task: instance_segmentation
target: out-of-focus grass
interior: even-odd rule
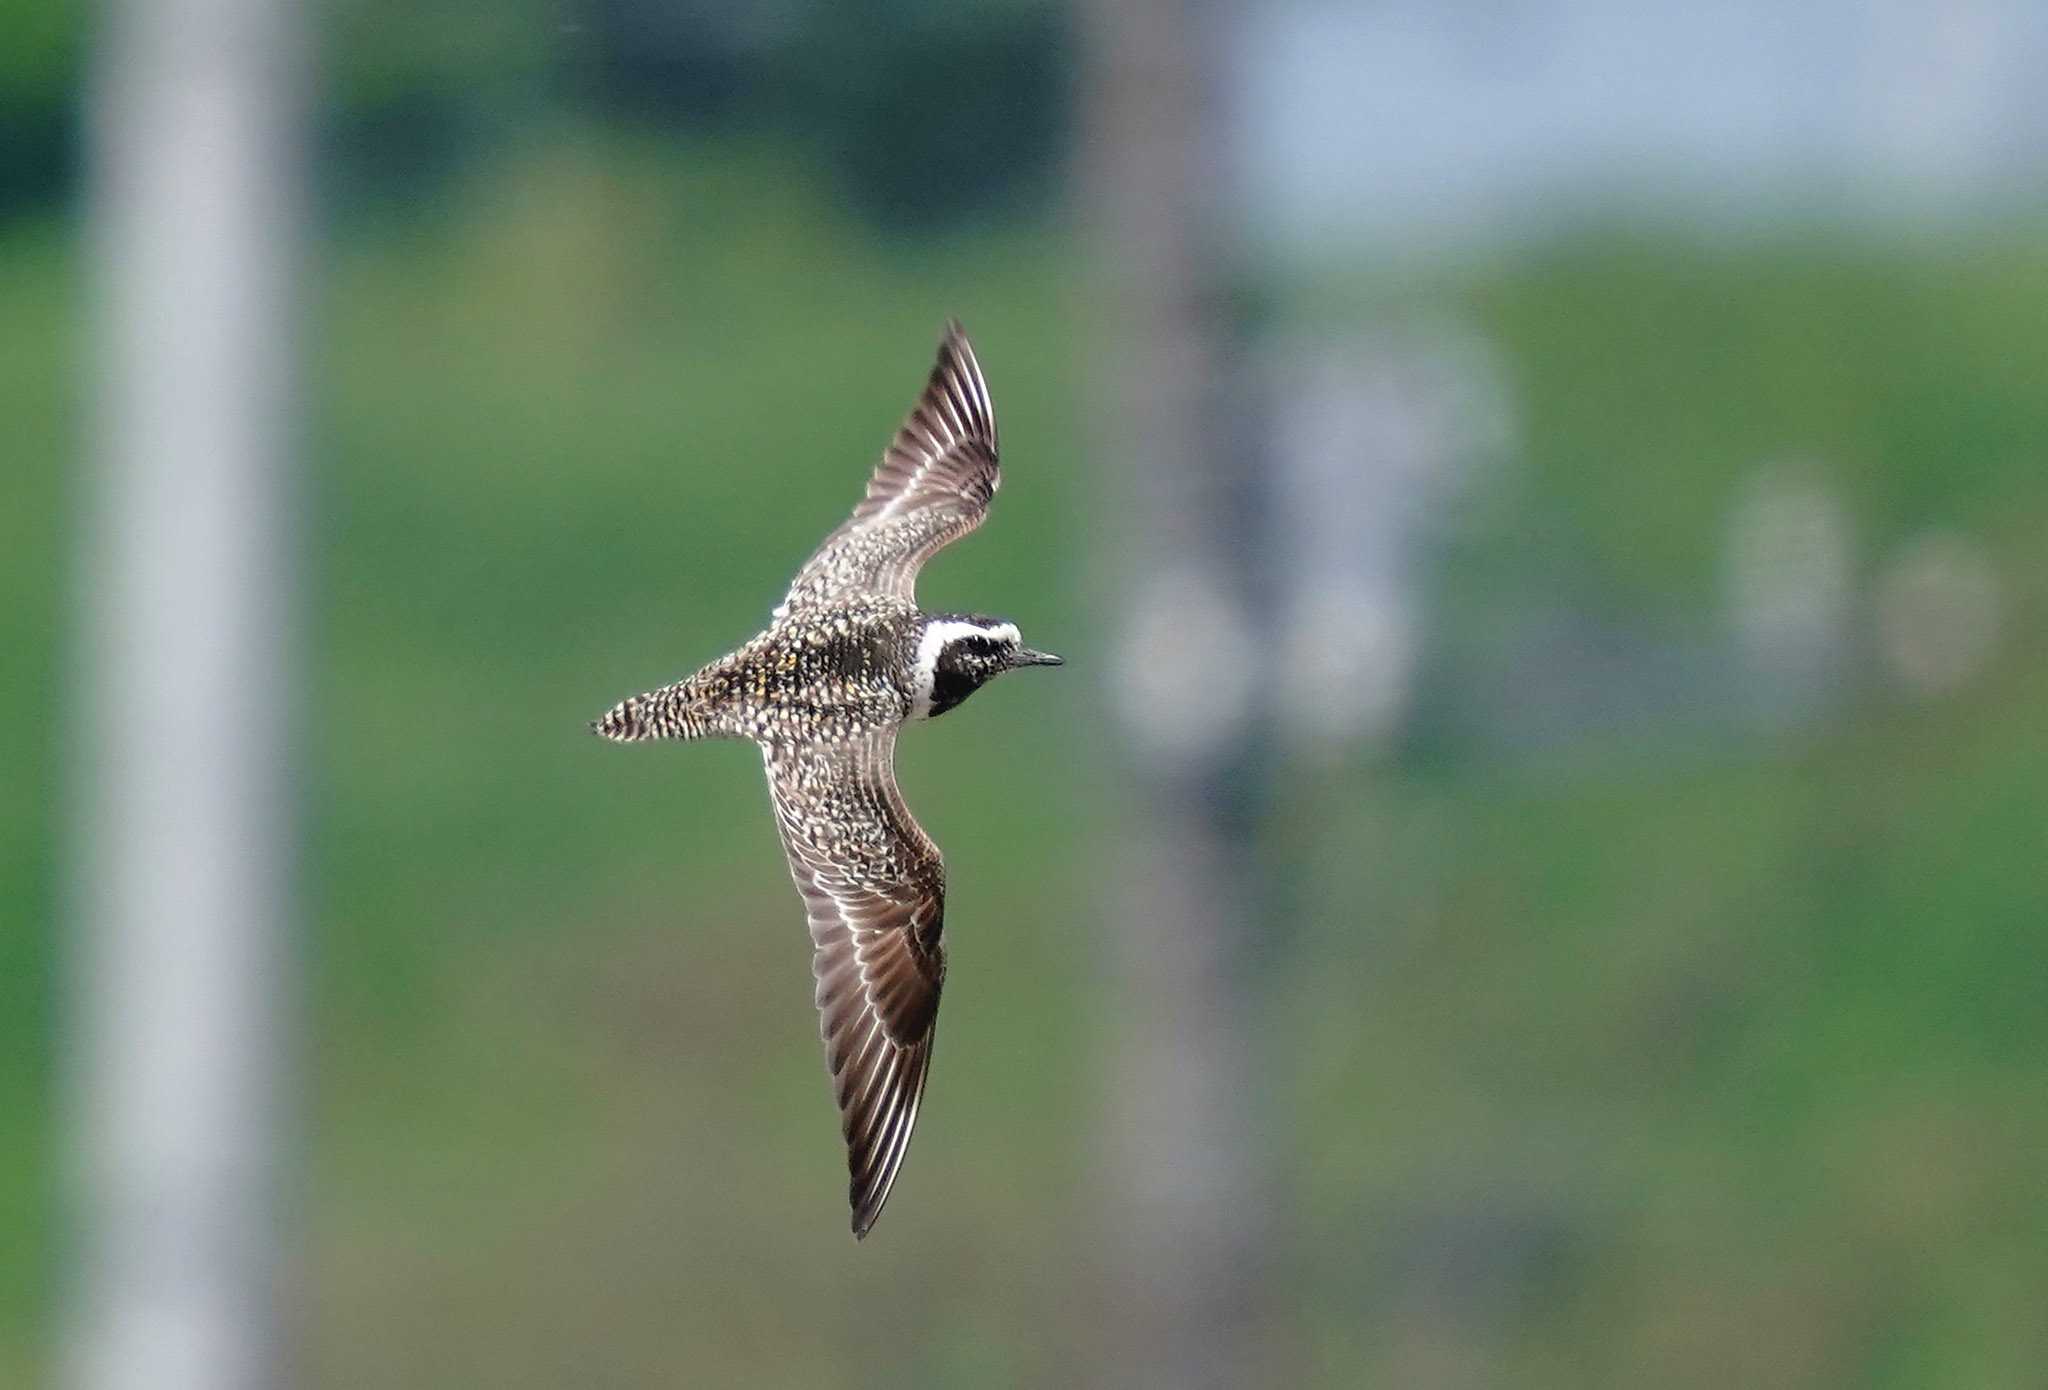
[[[767,816],[757,756],[741,746],[611,748],[582,727],[614,699],[683,674],[756,631],[807,551],[843,516],[923,376],[945,315],[967,321],[997,390],[1009,475],[997,524],[931,567],[925,603],[1003,612],[1056,648],[1077,624],[1065,523],[1078,506],[1061,267],[1043,241],[989,236],[953,248],[876,249],[772,161],[653,156],[570,137],[480,185],[458,212],[349,247],[328,294],[329,450],[320,502],[326,659],[314,721],[331,775],[322,820],[316,1368],[332,1384],[644,1382],[681,1363],[706,1380],[841,1384],[859,1364],[907,1365],[948,1381],[994,1345],[1008,1362],[1047,1356],[1025,1331],[1069,1290],[1057,1279],[1010,1291],[1017,1271],[1050,1268],[1077,1223],[1078,1143],[1088,1109],[1072,1000],[1085,944],[1061,727],[1084,703],[1081,686],[1051,680],[996,689],[902,753],[906,792],[950,854],[954,959],[944,1043],[915,1163],[885,1228],[858,1250],[844,1232],[844,1170],[808,998],[808,945]]]
[[[2048,243],[2031,230],[1911,257],[1809,233],[1782,246],[1695,253],[1676,265],[1668,247],[1610,240],[1570,246],[1476,292],[1476,312],[1509,351],[1529,447],[1530,480],[1587,545],[1589,572],[1603,587],[1678,597],[1712,591],[1719,577],[1722,524],[1736,485],[1762,461],[1817,465],[1844,493],[1865,546],[1892,545],[1908,529],[1943,524],[2004,533],[2016,502],[2038,501],[2048,425],[2048,337],[2038,330],[2048,299]]]
[[[2038,235],[2015,234],[1911,255],[1822,239],[1713,251],[1595,236],[1421,296],[1484,334],[1504,362],[1524,445],[1443,582],[1451,630],[1488,631],[1505,614],[1558,603],[1719,642],[1727,515],[1760,466],[1789,461],[1840,497],[1851,531],[1858,693],[1812,728],[1747,742],[1683,709],[1661,731],[1636,725],[1518,766],[1483,747],[1428,745],[1410,767],[1307,791],[1275,828],[1274,841],[1319,884],[1293,990],[1299,1035],[1305,1227],[1356,1235],[1315,1249],[1304,1335],[1331,1383],[1400,1383],[1478,1367],[1516,1383],[1834,1384],[2023,1383],[2048,1347],[2032,1310],[2048,1292],[2048,1200],[2031,1176],[2048,1135],[2047,975],[2048,647],[2039,636],[2048,583],[2048,395],[2048,256]],[[1955,696],[1915,705],[1868,678],[1873,577],[1902,540],[1939,525],[1982,541],[2003,591],[2003,640],[1990,672]],[[1328,322],[1402,298],[1370,285],[1305,311]]]
[[[2048,770],[2048,670],[2010,671],[1939,712],[1883,712],[1779,760],[1758,750],[1672,769],[1610,766],[1570,781],[1491,771],[1389,778],[1366,796],[1322,798],[1285,828],[1321,846],[1322,903],[1291,978],[1306,1229],[1353,1234],[1315,1247],[1304,1322],[1333,1384],[1396,1380],[1440,1362],[1509,1368],[1516,1383],[1840,1384],[2022,1383],[2045,1348],[2031,1310],[2048,1284],[2043,1199],[2031,1176],[2048,1133],[2039,1011],[2048,897],[2037,855]]]
[[[1718,601],[1727,512],[1740,487],[1764,463],[1809,468],[1844,494],[1865,557],[1928,525],[1962,526],[2007,544],[2036,595],[2048,566],[2035,562],[2023,532],[2041,490],[2041,457],[2048,444],[2048,337],[2038,330],[2048,299],[2048,238],[2033,223],[1915,252],[1807,229],[1756,245],[1711,247],[1640,235],[1587,233],[1508,262],[1419,282],[1373,275],[1307,279],[1277,300],[1292,322],[1339,329],[1384,315],[1451,314],[1501,353],[1523,454],[1505,497],[1516,523],[1497,538],[1490,565],[1566,564],[1565,580],[1608,603],[1693,610]]]
[[[79,298],[70,279],[70,248],[56,227],[26,224],[9,230],[0,246],[0,419],[5,421],[10,461],[0,499],[0,771],[0,1233],[0,1382],[30,1385],[48,1301],[44,1281],[51,1267],[53,1218],[50,1047],[56,966],[50,925],[56,895],[57,750],[62,744],[66,703],[59,680],[58,607],[68,573],[64,530],[66,461],[75,453],[75,405],[69,384],[79,347]]]
[[[1084,588],[1091,460],[1079,422],[1070,243],[1055,226],[981,232],[938,247],[877,246],[770,150],[661,151],[566,132],[472,183],[445,206],[336,232],[316,312],[309,701],[313,1047],[305,1347],[316,1384],[1033,1383],[1070,1375],[1104,1317],[1092,1204],[1097,937],[1091,876],[1110,846],[1090,662],[1005,683],[903,744],[906,793],[949,853],[953,963],[934,1085],[897,1200],[864,1246],[844,1235],[843,1168],[808,1001],[807,948],[748,749],[602,746],[581,721],[750,635],[808,549],[843,513],[921,376],[941,318],[966,319],[997,391],[1009,478],[991,526],[932,565],[922,599],[1003,613],[1070,658],[1102,653],[1113,618]],[[1874,546],[1936,520],[1985,538],[2007,587],[2006,644],[1983,680],[1926,707],[1870,696],[1806,734],[1757,743],[1642,732],[1528,769],[1476,749],[1284,780],[1267,845],[1299,901],[1271,1003],[1272,1140],[1294,1182],[1275,1303],[1304,1370],[1333,1385],[1468,1377],[1519,1384],[2019,1383],[2040,1360],[2048,1109],[2038,984],[2048,973],[2040,831],[2048,808],[2048,653],[2039,642],[2048,401],[2037,397],[2048,292],[2029,242],[1906,256],[1822,244],[1722,252],[1593,239],[1432,290],[1496,340],[1513,383],[1526,454],[1496,513],[1524,520],[1444,585],[1454,604],[1484,606],[1559,577],[1621,610],[1706,612],[1729,498],[1760,457],[1820,457]],[[0,1206],[30,1238],[0,1247],[0,1373],[35,1371],[47,1229],[50,707],[60,578],[70,256],[47,231],[0,238],[0,395],[16,412],[25,506],[0,517],[11,651],[0,686],[9,778],[0,793],[6,1067],[0,1070]]]

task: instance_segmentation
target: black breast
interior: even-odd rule
[[[948,669],[942,662],[935,672],[931,698],[930,717],[935,717],[961,704],[982,682],[964,671]]]

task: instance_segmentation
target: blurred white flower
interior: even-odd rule
[[[1220,591],[1208,573],[1192,565],[1164,569],[1147,581],[1131,611],[1129,628],[1119,647],[1122,665],[1114,677],[1126,722],[1135,740],[1157,759],[1193,761],[1210,755],[1240,733],[1251,713],[1255,669],[1260,660],[1242,604]]]
[[[1425,623],[1427,556],[1458,496],[1513,452],[1517,430],[1510,393],[1492,345],[1478,331],[1456,320],[1425,318],[1347,334],[1307,334],[1278,344],[1271,355],[1273,414],[1272,518],[1279,556],[1280,611],[1275,646],[1275,707],[1287,736],[1308,748],[1392,736],[1409,705]]]
[[[1844,666],[1851,602],[1852,531],[1840,501],[1811,471],[1774,466],[1758,473],[1734,507],[1729,518],[1724,573],[1726,603],[1746,681],[1743,691],[1757,713],[1771,722],[1788,722],[1811,714],[1830,696]]]
[[[1889,674],[1907,693],[1924,698],[1950,692],[1978,674],[1987,663],[1997,642],[2002,596],[1995,569],[1984,547],[1972,537],[1953,532],[1930,532],[1912,540],[1893,557],[1878,581],[1877,618],[1879,649]]]
[[[1304,742],[1335,744],[1363,737],[1378,742],[1393,733],[1406,709],[1417,661],[1419,606],[1408,592],[1394,586],[1357,585],[1302,595],[1291,617],[1282,627],[1282,647],[1276,669],[1284,675],[1276,700],[1288,730]]]

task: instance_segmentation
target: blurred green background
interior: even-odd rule
[[[310,1385],[1055,1384],[1086,1376],[1116,1314],[1099,1227],[1104,1019],[1099,906],[1121,805],[1104,710],[1118,622],[1083,550],[1104,492],[1085,429],[1090,251],[1071,217],[1073,28],[1055,6],[886,7],[873,25],[798,5],[772,26],[713,8],[365,3],[329,11],[310,322],[305,705],[309,1006],[297,1318]],[[1515,423],[1505,464],[1475,477],[1430,553],[1417,693],[1385,739],[1286,757],[1256,835],[1291,905],[1260,1009],[1277,1202],[1270,1337],[1297,1378],[1322,1384],[2029,1385],[2048,1356],[2048,843],[2048,453],[2048,226],[2019,211],[1916,237],[1800,219],[1722,238],[1587,207],[1566,229],[1441,262],[1276,253],[1262,266],[1262,320],[1276,332],[1448,320],[1486,347]],[[1072,664],[1061,677],[1004,685],[902,745],[905,793],[947,852],[952,888],[945,1044],[905,1178],[873,1239],[844,1238],[843,1161],[820,1064],[801,924],[745,747],[606,748],[582,724],[616,698],[677,676],[753,633],[808,550],[848,509],[951,313],[970,325],[1000,407],[1008,482],[991,526],[926,571],[925,606],[999,611]],[[49,1369],[56,1305],[62,746],[89,305],[75,150],[84,17],[63,6],[17,4],[0,117],[0,401],[15,458],[0,522],[0,1188],[0,1382],[32,1384]],[[1816,708],[1781,722],[1732,713],[1709,680],[1728,628],[1730,518],[1780,460],[1829,499],[1847,534],[1844,674]],[[1960,539],[1997,593],[1995,634],[1966,672],[1925,687],[1889,678],[1881,606],[1890,567],[1928,534]],[[1527,652],[1561,631],[1594,648],[1587,700],[1527,689]],[[1637,648],[1680,653],[1671,691],[1609,704]],[[1513,714],[1547,698],[1574,711],[1528,736]]]

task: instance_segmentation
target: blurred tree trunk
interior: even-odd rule
[[[281,0],[124,0],[105,13],[92,102],[93,222],[98,299],[95,454],[86,539],[83,662],[74,750],[79,756],[71,1065],[76,1248],[63,1369],[70,1384],[102,1390],[239,1390],[280,1381],[279,1147],[292,1038],[283,1018],[291,995],[288,621],[293,593],[285,466],[293,441],[294,312],[304,73],[300,9]]]
[[[1106,466],[1097,537],[1114,655],[1109,668],[1131,780],[1129,821],[1120,826],[1108,954],[1113,1067],[1105,1112],[1111,1234],[1118,1248],[1105,1384],[1187,1387],[1260,1384],[1272,1371],[1261,1345],[1269,1262],[1263,1247],[1270,1226],[1253,1080],[1261,1074],[1243,946],[1257,936],[1262,897],[1249,841],[1259,792],[1250,708],[1264,647],[1251,616],[1253,531],[1231,316],[1233,186],[1222,101],[1225,7],[1174,0],[1095,0],[1085,7],[1086,79],[1079,140],[1086,211],[1104,283],[1089,316],[1097,407],[1094,453]]]

